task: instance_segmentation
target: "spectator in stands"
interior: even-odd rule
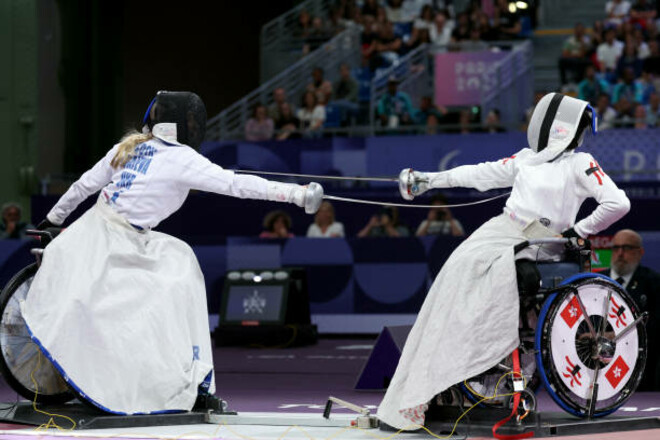
[[[562,55],[559,60],[559,64],[561,83],[566,85],[567,81],[567,72],[571,72],[573,76],[572,80],[577,83],[581,80],[585,67],[592,63],[586,56],[590,48],[590,37],[586,35],[584,27],[582,23],[577,23],[574,28],[574,32],[572,36],[565,40],[562,51]]]
[[[629,1],[625,0],[612,0],[607,2],[605,7],[605,11],[607,15],[606,24],[607,25],[621,26],[627,19],[629,14],[631,5]]]
[[[633,70],[633,78],[638,78],[642,72],[643,61],[637,56],[637,48],[633,42],[630,41],[625,44],[622,55],[619,58],[617,62],[616,75],[620,78],[624,76],[624,71],[629,68]]]
[[[486,50],[490,47],[486,42],[482,40],[479,28],[473,27],[470,31],[470,38],[467,40],[459,41],[455,47],[462,51],[481,51]]]
[[[641,95],[642,91],[639,83],[635,81],[635,74],[632,67],[626,67],[623,72],[622,80],[614,86],[612,93],[612,103],[616,105],[621,98],[624,97],[631,102],[641,102]]]
[[[321,46],[324,43],[332,37],[332,30],[327,26],[320,17],[314,17],[312,20],[311,27],[307,33],[305,40],[305,44],[303,48],[303,54],[307,54]]]
[[[276,210],[268,213],[265,217],[263,223],[264,230],[259,236],[259,238],[290,238],[295,236],[290,231],[292,224],[291,217],[284,211],[280,210]]]
[[[656,92],[650,93],[649,102],[646,108],[646,122],[649,127],[658,127],[660,120],[660,95]]]
[[[467,12],[463,12],[457,15],[457,23],[454,29],[453,29],[451,37],[452,41],[457,42],[469,39],[471,27],[470,23],[469,16]]]
[[[650,40],[648,44],[649,48],[649,55],[643,62],[643,70],[648,72],[657,77],[660,77],[660,53],[659,44],[657,40]]]
[[[488,133],[497,133],[506,131],[505,127],[501,124],[501,114],[498,108],[492,108],[488,113],[484,122],[484,131]]]
[[[362,7],[361,12],[362,16],[373,16],[375,20],[378,13],[378,10],[380,7],[378,0],[365,0]]]
[[[610,28],[605,31],[605,41],[598,46],[596,53],[596,57],[600,67],[600,71],[609,75],[614,78],[613,72],[616,70],[618,60],[622,53],[624,44],[622,42],[615,39],[616,35],[615,29]]]
[[[616,128],[632,128],[634,124],[634,112],[635,106],[634,102],[630,100],[624,95],[620,96],[618,102],[614,105],[617,112],[617,116],[614,122]]]
[[[304,39],[308,36],[311,29],[312,23],[312,17],[306,9],[302,9],[299,15],[296,28],[294,34],[296,37]]]
[[[409,21],[409,17],[407,17],[405,10],[402,8],[403,0],[387,0],[385,8],[386,16],[388,20],[394,23],[401,23]]]
[[[247,122],[245,126],[245,139],[249,141],[263,141],[271,139],[273,137],[274,127],[274,121],[268,116],[266,107],[261,104],[257,104],[254,108],[252,117]]]
[[[472,114],[470,109],[462,109],[459,114],[459,132],[462,134],[468,134],[472,131],[473,127]]]
[[[639,59],[643,60],[649,57],[650,53],[650,49],[649,46],[645,40],[645,36],[643,31],[640,27],[636,27],[633,33],[633,42],[637,49],[637,54]]]
[[[344,227],[342,223],[336,221],[334,207],[329,201],[323,201],[316,214],[314,223],[310,225],[307,231],[307,237],[316,238],[343,237],[345,236]]]
[[[276,139],[279,140],[285,140],[291,138],[299,137],[299,134],[295,133],[300,125],[300,121],[295,116],[290,104],[288,102],[284,102],[280,108],[279,117],[275,122],[275,129],[277,130]]]
[[[371,68],[374,70],[379,67],[385,67],[389,66],[397,61],[399,57],[398,53],[402,48],[402,39],[395,34],[393,24],[388,21],[380,25],[378,34],[373,43],[373,53],[371,59]]]
[[[326,116],[324,105],[318,102],[315,93],[308,90],[303,94],[301,106],[296,115],[300,122],[300,128],[304,135],[308,137],[315,137],[320,136]]]
[[[268,113],[271,119],[273,119],[276,123],[280,118],[281,109],[284,103],[289,104],[290,109],[295,112],[295,106],[292,104],[287,102],[285,89],[280,87],[281,88],[276,88],[273,92],[273,103],[268,109]]]
[[[315,93],[317,100],[320,104],[326,104],[330,99],[332,95],[332,83],[324,78],[324,70],[319,67],[315,67],[312,71],[312,82],[307,85],[307,91],[311,91]]]
[[[494,27],[499,32],[499,39],[504,40],[516,39],[522,30],[522,26],[520,18],[516,12],[511,12],[509,8],[509,0],[497,0],[497,6],[495,10]]]
[[[430,44],[432,43],[429,30],[427,29],[416,29],[414,27],[410,37],[405,43],[404,46],[404,52],[408,52],[413,50],[423,44]]]
[[[26,238],[26,231],[29,229],[34,229],[34,226],[25,221],[21,221],[22,209],[19,204],[12,202],[8,202],[2,206],[1,213],[2,211],[2,218],[0,224],[0,239],[22,239]]]
[[[440,11],[435,15],[434,22],[434,26],[431,27],[430,32],[430,37],[432,44],[438,48],[446,48],[451,41],[452,34],[452,30],[450,26],[447,22],[447,17],[445,11]]]
[[[416,125],[427,125],[429,116],[433,116],[438,122],[443,119],[448,112],[447,108],[443,106],[436,106],[433,101],[432,97],[427,95],[421,98],[420,105],[419,109],[415,112],[414,121]]]
[[[633,128],[638,129],[647,129],[648,127],[646,116],[646,110],[645,106],[641,105],[636,105],[634,108],[634,123]]]
[[[440,120],[436,114],[429,114],[427,118],[426,117],[426,122],[424,128],[423,133],[429,135],[434,135],[439,133]]]
[[[340,117],[342,125],[346,125],[351,119],[357,117],[359,110],[358,98],[359,86],[357,82],[351,75],[350,67],[346,63],[342,63],[339,70],[340,74],[340,78],[335,84],[333,88],[334,92],[332,104],[336,106],[340,112]]]
[[[630,18],[633,23],[638,23],[641,27],[645,28],[655,20],[656,16],[656,10],[654,5],[649,2],[645,0],[638,0],[631,6],[630,13]]]
[[[604,92],[601,92],[598,97],[595,108],[598,124],[598,130],[601,131],[613,128],[617,118],[617,113],[615,109],[610,106],[610,95]]]
[[[488,41],[493,41],[497,40],[498,36],[497,32],[491,25],[489,16],[484,12],[479,15],[478,28],[481,40]]]
[[[381,209],[378,214],[372,216],[367,225],[358,233],[358,237],[405,237],[410,235],[410,232],[407,227],[399,222],[399,215],[398,208],[389,206]]]
[[[649,312],[649,318],[646,327],[648,354],[646,367],[640,383],[637,389],[641,391],[660,391],[660,367],[659,363],[660,351],[658,344],[658,338],[660,334],[660,274],[640,264],[644,253],[644,248],[642,238],[636,231],[625,229],[617,232],[613,237],[612,244],[611,268],[603,273],[617,281],[630,295],[640,308],[641,312]]]
[[[465,236],[464,230],[460,222],[454,218],[449,208],[446,208],[447,200],[445,196],[440,193],[435,193],[431,200],[431,205],[439,207],[430,209],[426,219],[421,222],[416,232],[416,236],[439,235],[451,235],[456,237]]]
[[[644,105],[648,104],[651,93],[655,92],[656,90],[652,75],[646,71],[642,71],[642,76],[636,80],[636,92],[637,90],[636,102],[640,103]]]
[[[413,121],[413,116],[415,113],[411,100],[408,94],[398,90],[399,80],[393,76],[389,78],[387,86],[388,90],[379,100],[376,110],[376,115],[381,122],[381,125],[391,128],[395,128],[404,125],[410,125]]]
[[[334,92],[333,101],[347,101],[351,103],[357,103],[358,99],[359,86],[356,80],[351,75],[350,65],[342,63],[339,69],[340,78],[335,84],[333,88]]]
[[[609,83],[599,77],[596,76],[595,66],[589,65],[585,68],[584,78],[578,85],[578,98],[590,102],[592,106],[595,105],[597,100],[601,93],[609,93]]]
[[[411,36],[417,31],[424,29],[429,31],[434,24],[434,19],[435,13],[432,6],[429,4],[425,4],[422,8],[418,18],[414,19],[413,28]]]
[[[605,29],[602,21],[598,20],[594,22],[594,23],[589,33],[591,41],[592,50],[595,50],[600,44],[604,42]]]

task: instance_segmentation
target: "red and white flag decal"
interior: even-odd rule
[[[578,301],[576,296],[573,296],[572,300],[567,304],[560,314],[561,316],[569,327],[572,328],[582,315],[582,312],[579,306]]]
[[[609,382],[612,388],[616,388],[626,375],[630,368],[629,367],[620,355],[611,366],[605,375],[606,378]]]

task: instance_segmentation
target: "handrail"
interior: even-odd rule
[[[305,0],[291,9],[263,25],[260,34],[260,81],[264,82],[271,78],[288,65],[302,57],[302,44],[299,53],[291,52],[291,44],[301,11],[305,10],[313,16],[320,16],[326,18],[333,3],[333,0]]]
[[[338,68],[340,64],[358,65],[360,58],[360,31],[354,27],[343,31],[324,44],[317,50],[295,63],[242,98],[234,103],[217,115],[209,119],[207,123],[207,139],[216,140],[241,133],[244,126],[249,118],[251,108],[258,103],[268,105],[273,102],[272,93],[274,89],[281,87],[285,89],[290,101],[302,94],[311,77],[311,72],[316,66],[324,69],[326,79],[331,80],[338,78]]]

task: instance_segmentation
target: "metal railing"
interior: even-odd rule
[[[260,82],[265,82],[304,56],[303,51],[304,40],[297,35],[300,13],[305,9],[312,17],[321,16],[325,21],[335,0],[307,0],[267,23],[261,28],[260,39]]]
[[[392,65],[385,69],[379,69],[371,82],[370,103],[369,109],[370,113],[370,124],[372,128],[376,126],[376,108],[379,101],[386,92],[387,94],[388,80],[392,75],[399,81],[398,90],[406,93],[412,98],[433,94],[433,85],[429,59],[429,49],[428,45],[424,44],[418,47],[404,56],[397,59]]]
[[[482,78],[481,109],[482,121],[484,121],[489,111],[493,109],[499,109],[501,122],[508,125],[522,123],[524,112],[533,102],[533,88],[534,84],[533,69],[533,46],[529,40],[514,46],[511,52],[484,72]]]
[[[338,71],[341,64],[346,63],[352,66],[359,65],[361,55],[360,32],[356,29],[347,29],[336,36],[312,53],[292,65],[256,89],[215,116],[209,119],[207,123],[207,140],[216,140],[243,137],[243,131],[245,124],[250,117],[252,110],[256,104],[269,105],[273,103],[272,91],[277,88],[285,88],[289,102],[299,102],[299,98],[305,90],[307,84],[311,82],[311,72],[316,67],[323,68],[326,80],[335,81],[339,75]]]

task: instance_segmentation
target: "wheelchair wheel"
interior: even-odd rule
[[[566,411],[578,417],[588,417],[591,407],[594,417],[607,415],[617,410],[632,394],[640,382],[646,360],[646,330],[642,323],[629,328],[640,315],[640,311],[630,296],[615,282],[609,278],[598,274],[588,273],[576,275],[564,281],[560,289],[548,297],[541,310],[536,335],[537,365],[543,382],[553,400]],[[595,341],[580,305],[580,300],[598,337]],[[592,383],[597,385],[592,395]]]
[[[36,403],[47,404],[57,404],[66,402],[74,398],[67,385],[59,373],[32,340],[20,310],[20,301],[25,299],[37,270],[36,263],[25,268],[11,279],[0,295],[0,371],[8,384],[21,396],[31,401],[35,400],[36,393]]]

